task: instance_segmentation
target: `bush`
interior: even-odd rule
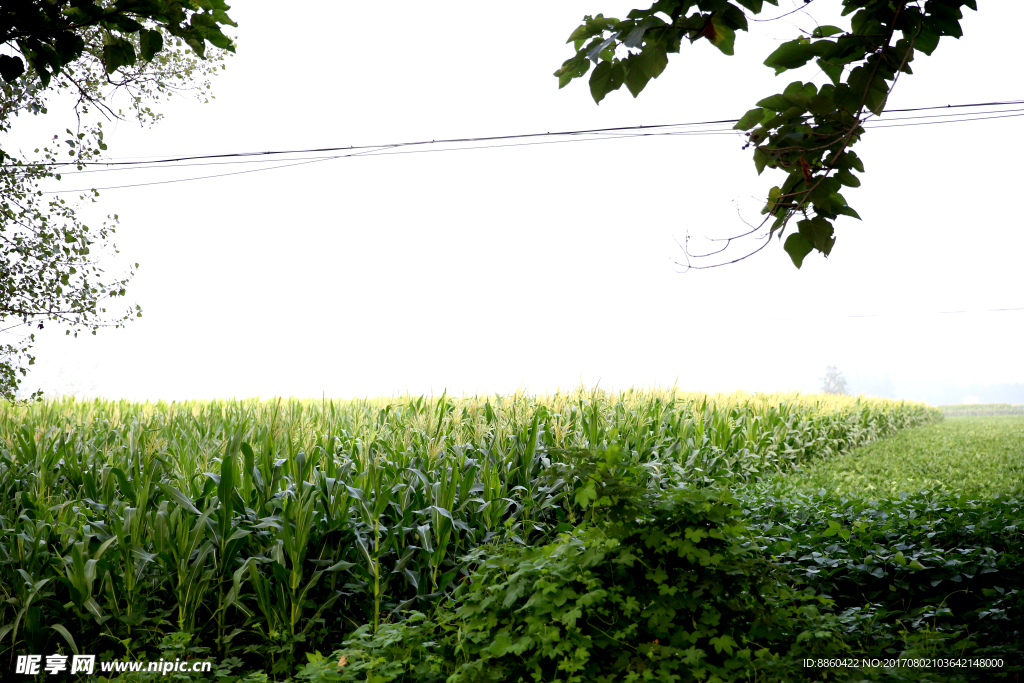
[[[403,622],[380,624],[376,633],[372,633],[372,625],[367,624],[359,628],[344,641],[343,646],[328,658],[318,653],[307,655],[309,662],[297,675],[298,679],[320,683],[333,682],[356,682],[389,683],[393,681],[415,681],[419,683],[437,683],[444,680],[451,668],[450,663],[440,654],[444,649],[439,642],[439,625],[418,611],[411,611]]]
[[[654,680],[679,682],[748,680],[753,670],[778,681],[798,676],[800,657],[840,652],[836,621],[820,614],[816,606],[829,600],[793,592],[773,575],[773,566],[749,548],[730,493],[712,490],[678,490],[670,494],[624,505],[611,497],[604,521],[562,535],[557,542],[533,549],[510,545],[477,549],[464,560],[477,568],[457,590],[454,602],[438,609],[432,622],[417,612],[406,623],[382,625],[375,635],[361,627],[331,658],[311,662],[299,676],[312,681],[447,681],[451,683],[542,681],[568,683]]]
[[[404,623],[382,625],[375,635],[368,626],[359,629],[328,662],[324,657],[308,665],[300,677],[315,681],[337,681],[482,683],[491,682],[603,683],[650,680],[684,682],[827,680],[832,681],[965,681],[1007,679],[1020,672],[1022,613],[1021,500],[1008,497],[976,502],[929,492],[880,502],[824,494],[779,496],[767,487],[734,495],[718,488],[657,491],[636,486],[641,473],[610,450],[575,465],[574,506],[585,510],[585,523],[550,544],[532,549],[515,545],[482,546],[461,560],[471,570],[449,601],[441,603],[430,618],[416,612]],[[999,668],[873,667],[804,667],[804,658],[856,661],[902,658],[994,658],[1004,662]]]
[[[773,575],[772,565],[750,550],[731,495],[724,491],[683,489],[667,495],[638,514],[564,535],[557,543],[530,550],[510,550],[482,560],[456,610],[461,622],[455,642],[461,664],[449,683],[488,681],[558,681],[568,683],[650,680],[686,682],[747,680],[753,670],[776,676],[796,675],[802,655],[841,647],[815,605],[828,600],[794,593]]]

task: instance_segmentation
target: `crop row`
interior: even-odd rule
[[[459,557],[490,540],[537,546],[578,524],[580,511],[569,495],[580,483],[565,475],[578,452],[612,451],[643,472],[646,486],[664,488],[753,481],[938,417],[920,404],[827,397],[729,395],[712,397],[664,392],[576,392],[545,397],[405,398],[357,401],[197,402],[162,404],[68,401],[0,408],[0,655],[77,651],[129,657],[152,651],[166,634],[179,631],[223,657],[238,656],[257,669],[287,671],[300,653],[334,643],[363,623],[376,628],[387,611],[430,605],[469,573]]]

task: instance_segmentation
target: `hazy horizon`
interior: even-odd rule
[[[71,339],[55,324],[37,332],[36,362],[23,386],[25,392],[89,386],[103,396],[137,399],[296,395],[326,396],[507,392],[521,386],[541,394],[558,386],[677,385],[691,391],[811,391],[830,364],[861,384],[919,400],[950,396],[961,388],[1024,384],[1020,339],[1024,323],[1019,261],[1024,239],[1013,205],[1024,142],[1009,118],[971,122],[872,129],[856,147],[866,167],[861,186],[843,193],[864,219],[841,218],[830,259],[813,253],[797,271],[777,241],[749,260],[708,271],[679,273],[680,245],[689,234],[694,252],[747,229],[779,174],[758,175],[739,135],[653,137],[350,158],[208,180],[107,190],[80,214],[90,223],[117,212],[119,254],[103,256],[109,274],[139,262],[126,302],[141,304],[145,315],[124,328]],[[337,25],[370,26],[379,16],[371,7],[317,1],[299,20],[263,0],[233,7],[239,50],[213,82],[214,101],[202,105],[178,96],[161,108],[167,118],[149,130],[127,121],[104,126],[111,156],[118,158],[307,148],[732,119],[795,79],[822,81],[815,67],[775,77],[761,62],[779,41],[814,22],[801,12],[737,36],[735,57],[726,57],[704,42],[685,48],[636,100],[623,88],[595,106],[585,82],[559,89],[552,74],[572,52],[565,40],[585,14],[625,15],[634,3],[600,0],[524,4],[517,10],[537,15],[526,34],[497,6],[453,2],[442,12],[410,4],[390,30],[406,36],[456,36],[460,38],[381,44],[372,31],[349,31],[338,48]],[[965,13],[961,40],[943,39],[933,57],[919,56],[890,97],[889,109],[1014,99],[1023,93],[989,64],[1010,64],[1024,6],[1008,4],[997,23],[989,9]],[[69,108],[54,102],[45,116],[17,119],[6,147],[30,150],[74,122]],[[203,168],[66,175],[56,189],[143,183],[205,174]],[[293,28],[306,36],[302,69],[283,57],[280,37]],[[782,1],[780,14],[804,3]],[[739,241],[737,255],[759,243]],[[805,10],[824,22],[816,4]]]

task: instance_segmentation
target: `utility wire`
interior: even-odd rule
[[[1024,311],[1024,307],[1012,307],[1008,308],[975,309],[942,311],[903,312],[889,313],[815,316],[814,319],[826,318],[839,319],[853,318],[857,319],[868,318],[907,317],[926,315],[946,315],[980,313],[1009,312],[1015,312]],[[783,318],[770,318],[769,321],[804,321],[810,319],[806,317],[787,317]]]
[[[302,157],[294,157],[281,159],[255,158],[216,160],[208,163],[164,163],[160,160],[152,161],[122,162],[89,162],[90,165],[103,165],[109,167],[61,172],[61,176],[91,173],[133,171],[142,170],[246,164],[272,163],[276,161],[316,161],[340,158],[347,155],[335,155],[309,159]],[[885,120],[900,121],[922,119],[971,116],[962,121],[982,120],[986,118],[1005,118],[1005,114],[1024,111],[1023,109],[974,112],[970,114],[956,113],[903,117]],[[728,134],[740,135],[744,133],[731,128],[691,131],[673,131],[627,135],[620,134],[608,135],[604,137],[610,139],[632,137]],[[875,128],[894,127],[908,125],[895,123],[883,125],[867,123],[865,128]],[[490,145],[485,148],[492,148],[510,146],[528,146],[529,142],[509,145]],[[390,153],[409,153],[407,152],[387,152],[378,148],[378,152],[370,155],[382,155]],[[999,116],[983,117],[979,114],[1002,114]],[[412,150],[415,151],[455,151],[437,149],[433,150]],[[486,147],[459,148],[460,149],[483,149]],[[949,121],[939,121],[935,123],[944,123]],[[273,168],[282,168],[287,166],[277,166]],[[133,166],[127,164],[139,164]]]
[[[132,161],[113,161],[85,162],[78,164],[71,162],[43,162],[28,164],[4,164],[0,167],[21,166],[101,165],[108,166],[170,163],[184,161],[211,159],[298,154],[322,153],[428,145],[483,142],[544,137],[556,137],[637,131],[736,123],[740,119],[723,119],[685,123],[630,126],[537,133],[443,139],[356,146],[244,152],[188,156]],[[1024,105],[1024,100],[1010,100],[1010,101],[975,103],[886,110],[886,113],[898,113],[966,108]]]
[[[712,135],[743,135],[732,128],[693,130],[664,130],[671,128],[729,123],[737,120],[722,120],[683,124],[669,124],[570,131],[558,133],[541,133],[442,140],[318,149],[200,155],[143,162],[89,162],[88,165],[103,165],[109,168],[89,171],[74,171],[67,173],[165,168],[192,166],[221,165],[235,163],[262,163],[278,161],[267,157],[271,155],[339,151],[348,153],[300,160],[296,162],[232,172],[167,180],[92,188],[48,191],[42,194],[72,193],[160,185],[238,175],[303,165],[347,157],[487,149],[641,137]],[[881,128],[963,122],[1024,116],[1024,109],[1014,109],[895,118],[893,123],[874,123],[875,117],[864,124],[864,128]],[[501,144],[480,145],[468,147],[411,149],[406,148],[430,145],[486,142],[507,141]],[[981,104],[896,110],[891,112],[914,111],[985,106]],[[561,140],[535,140],[528,142],[510,142],[518,139],[569,137]],[[229,161],[213,161],[209,163],[183,164],[172,162],[229,159]],[[1020,104],[1024,101],[987,103],[987,106]],[[938,118],[943,120],[924,121],[916,120]],[[601,137],[581,137],[598,133]],[[908,123],[895,123],[904,120]]]

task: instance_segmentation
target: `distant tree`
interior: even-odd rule
[[[110,120],[133,118],[144,124],[160,120],[152,106],[175,92],[194,90],[204,99],[209,86],[209,77],[234,46],[220,28],[232,24],[223,0],[207,0],[185,3],[171,0],[1,0],[0,11],[0,93],[0,207],[0,333],[0,397],[13,400],[33,358],[34,331],[51,322],[65,325],[69,334],[121,325],[142,312],[138,306],[108,312],[109,301],[124,297],[132,272],[123,277],[107,277],[98,258],[116,247],[111,241],[118,215],[99,226],[84,224],[77,213],[79,203],[96,202],[97,190],[84,191],[76,202],[61,195],[44,193],[41,183],[61,179],[61,172],[81,171],[105,152],[101,117]],[[17,116],[46,114],[49,97],[59,94],[78,118],[72,129],[61,126],[50,142],[27,157],[7,146],[7,137]],[[114,103],[115,94],[126,96],[127,114]]]
[[[826,368],[825,375],[822,379],[822,392],[827,394],[842,395],[847,395],[847,381],[839,369],[835,365],[831,365]]]

